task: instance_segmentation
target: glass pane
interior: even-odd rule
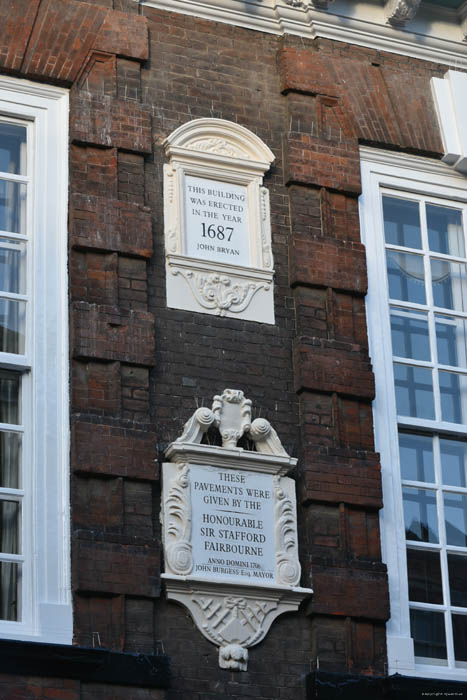
[[[444,614],[442,613],[420,610],[416,610],[410,609],[411,635],[414,640],[414,646],[415,656],[419,657],[439,660],[441,665],[446,665],[446,644],[444,618]]]
[[[452,614],[452,621],[454,644],[454,654],[456,661],[467,662],[467,617],[464,615]],[[465,668],[465,663],[461,665]]]
[[[462,494],[458,494],[444,493],[444,503],[446,530],[446,540],[448,545],[452,545],[464,547],[467,546],[467,497]]]
[[[400,415],[431,419],[435,418],[434,407],[433,393],[432,370],[394,363],[394,373],[396,397],[397,413]]]
[[[449,580],[451,603],[453,606],[467,607],[467,557],[450,553],[447,554],[448,558]]]
[[[26,303],[3,299],[0,299],[0,351],[17,354],[24,354],[25,350],[25,325]]]
[[[5,488],[20,488],[21,459],[22,451],[22,437],[20,433],[4,432],[0,432],[0,487]]]
[[[390,298],[415,303],[426,304],[424,268],[422,256],[417,255],[387,250],[387,263],[389,294]]]
[[[467,347],[466,320],[452,316],[435,314],[435,321],[438,359],[438,363],[460,367],[467,367]]]
[[[402,309],[393,307],[391,310],[391,330],[393,354],[396,356],[426,361],[430,361],[431,357],[430,350],[429,336],[427,314],[419,311]]]
[[[26,218],[26,185],[20,183],[7,181],[0,179],[0,230],[7,231],[13,233],[20,233],[25,234]]]
[[[408,579],[409,585],[409,600],[419,602],[439,604],[443,603],[442,583],[441,576],[440,557],[439,552],[432,552],[428,551],[412,549],[408,548],[407,553]]]
[[[464,312],[467,308],[467,284],[466,265],[462,264],[439,260],[432,260],[431,265],[433,296],[435,306]]]
[[[442,420],[455,423],[464,423],[467,414],[466,413],[467,406],[466,402],[467,398],[467,376],[445,371],[439,371],[439,379]]]
[[[0,171],[18,175],[26,175],[26,142],[27,130],[25,126],[2,122],[0,125]]]
[[[385,239],[386,243],[413,248],[421,249],[421,235],[419,211],[419,206],[418,202],[411,201],[387,196],[383,196],[383,207]]]
[[[2,553],[15,554],[19,554],[21,549],[20,534],[20,504],[16,501],[0,500],[0,550]]]
[[[466,487],[466,477],[465,479],[467,460],[467,444],[466,442],[449,439],[440,439],[440,446],[442,473],[442,480],[444,484],[455,486]]]
[[[406,538],[409,540],[438,543],[438,528],[436,502],[436,497],[434,491],[404,487],[403,492],[404,517],[405,521]]]
[[[16,239],[0,239],[0,291],[18,294],[26,294],[26,267],[25,262],[26,246],[24,242]]]
[[[14,621],[19,621],[21,618],[21,603],[20,599],[21,591],[21,565],[7,562],[0,562],[0,619]]]
[[[399,447],[401,470],[401,475],[403,479],[414,481],[419,481],[434,482],[434,468],[432,438],[425,436],[401,433],[399,435]]]
[[[426,209],[428,233],[429,245],[430,250],[454,256],[465,257],[465,252],[464,237],[462,225],[462,215],[461,211],[431,204],[427,204]]]
[[[20,401],[20,396],[19,392],[20,384],[20,375],[16,372],[4,370],[0,370],[0,423],[20,424],[21,420]]]

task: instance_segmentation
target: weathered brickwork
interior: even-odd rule
[[[145,7],[129,0],[0,0],[0,69],[7,74],[70,87],[69,279],[70,283],[72,576],[75,642],[84,646],[171,656],[171,691],[54,679],[0,675],[0,696],[7,698],[59,698],[65,700],[218,700],[248,698],[305,700],[305,676],[313,669],[378,675],[386,673],[385,621],[389,615],[386,572],[381,560],[378,513],[382,505],[380,466],[374,449],[371,402],[375,394],[365,320],[366,268],[358,217],[360,183],[359,143],[431,156],[441,153],[441,143],[429,86],[430,77],[442,75],[445,67],[327,40],[306,41],[289,35],[284,38]],[[226,387],[242,388],[258,413],[271,421],[289,452],[300,458],[296,473],[302,583],[316,591],[297,613],[279,617],[262,643],[251,650],[248,673],[231,674],[219,669],[216,648],[206,641],[182,609],[164,600],[161,583],[159,459],[168,443],[177,438],[188,415]],[[231,120],[255,132],[272,150],[276,159],[264,182],[270,192],[275,281],[275,326],[167,309],[165,294],[163,191],[164,139],[180,125],[199,116]]]

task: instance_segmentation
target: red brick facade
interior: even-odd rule
[[[389,615],[386,571],[381,561],[378,512],[382,505],[380,468],[374,449],[371,407],[375,387],[368,352],[364,299],[367,286],[364,248],[360,241],[357,198],[360,193],[359,143],[439,157],[441,141],[429,86],[430,77],[444,74],[444,66],[329,41],[275,36],[139,6],[130,0],[0,0],[0,68],[4,74],[70,87],[69,263],[71,350],[71,478],[72,576],[75,644],[91,647],[97,630],[102,647],[122,651],[169,654],[173,674],[169,690],[135,688],[1,675],[2,697],[10,698],[219,700],[230,698],[305,699],[305,676],[318,666],[323,670],[382,675],[386,673],[385,622]],[[304,585],[314,587],[314,597],[297,613],[279,617],[263,643],[251,650],[248,672],[234,675],[218,669],[217,650],[205,640],[182,609],[166,601],[160,586],[161,560],[159,514],[160,492],[157,459],[199,403],[230,386],[241,389],[273,424],[289,452],[298,457],[299,533]],[[162,197],[163,140],[179,125],[202,116],[236,121],[260,136],[277,158],[265,181],[270,193],[275,278],[276,326],[171,310],[166,308]]]

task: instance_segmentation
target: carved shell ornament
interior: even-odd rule
[[[213,137],[209,138],[204,138],[187,143],[187,147],[193,150],[212,153],[212,154],[226,156],[236,158],[246,158],[248,155],[245,150],[219,137]]]

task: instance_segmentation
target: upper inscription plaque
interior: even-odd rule
[[[250,265],[250,250],[248,216],[248,195],[246,186],[185,175],[185,219],[186,253],[192,257],[246,266]]]
[[[274,274],[271,241],[269,194],[263,183],[263,176],[275,158],[269,148],[254,134],[238,124],[218,119],[197,119],[184,124],[171,134],[164,143],[169,162],[164,167],[164,224],[165,236],[167,303],[169,307],[274,324],[273,281]]]

